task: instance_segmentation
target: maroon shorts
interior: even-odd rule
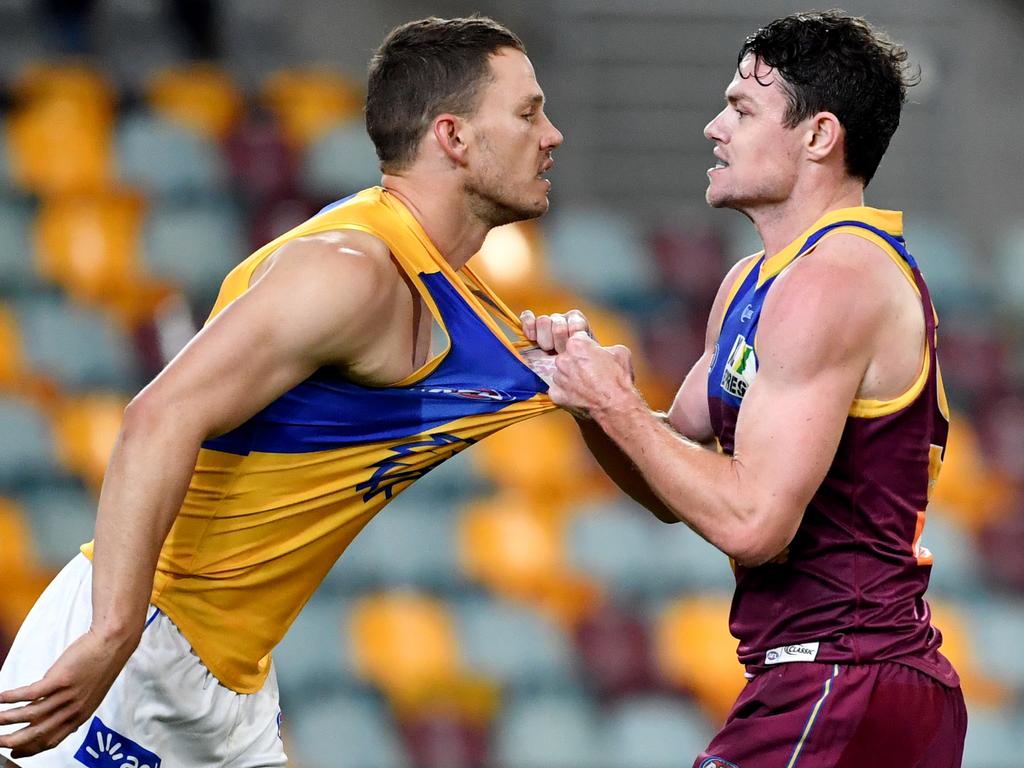
[[[919,671],[900,664],[837,665],[816,663],[789,663],[760,674],[747,683],[719,733],[693,764],[693,768],[942,768],[960,768],[968,717],[960,687],[948,688]]]

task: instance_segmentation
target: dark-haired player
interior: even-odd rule
[[[752,219],[765,250],[740,262],[726,277],[709,318],[705,351],[684,382],[667,417],[651,412],[633,387],[627,350],[601,348],[578,328],[580,320],[524,315],[525,333],[558,354],[551,396],[555,402],[591,419],[581,423],[594,452],[619,483],[666,522],[683,521],[733,559],[737,584],[729,624],[750,679],[722,729],[694,764],[695,768],[955,768],[960,765],[967,717],[957,674],[939,651],[941,639],[924,598],[933,559],[921,542],[930,487],[939,472],[948,430],[948,413],[936,358],[936,319],[925,283],[903,239],[901,213],[864,207],[863,195],[898,123],[907,87],[906,52],[856,17],[828,12],[799,14],[773,21],[743,43],[723,110],[704,128],[715,158],[706,195],[710,206],[735,209]],[[717,440],[722,452],[701,446]]]
[[[497,322],[517,320],[465,265],[493,226],[544,214],[550,184],[544,176],[563,137],[545,115],[543,95],[519,38],[488,18],[463,19],[426,19],[399,27],[389,35],[371,62],[366,117],[382,165],[383,184],[341,201],[256,252],[227,276],[208,325],[130,405],[101,492],[95,539],[55,579],[28,616],[0,673],[0,702],[18,705],[0,713],[0,743],[26,766],[285,766],[271,652],[344,548],[391,498],[444,459],[498,429],[552,408],[542,383]],[[430,351],[435,323],[445,335],[443,350]]]

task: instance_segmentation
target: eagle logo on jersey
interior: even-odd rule
[[[514,400],[514,396],[508,393],[497,389],[483,388],[476,389],[470,388],[438,387],[417,387],[413,390],[424,392],[428,394],[450,395],[466,399],[475,400],[484,400],[498,402],[508,402]]]
[[[389,450],[393,454],[371,465],[376,468],[369,480],[360,483],[355,486],[356,490],[366,491],[362,500],[366,502],[382,492],[389,501],[393,496],[398,485],[403,487],[425,475],[432,468],[475,442],[475,440],[444,433],[435,433],[414,441],[393,446]]]
[[[745,395],[757,371],[757,359],[752,346],[748,345],[745,337],[741,333],[736,338],[726,362],[721,382],[722,389],[735,397],[742,399]]]

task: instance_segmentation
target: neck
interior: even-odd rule
[[[783,202],[742,212],[751,219],[764,245],[765,256],[769,257],[782,250],[823,216],[832,211],[864,205],[863,186],[859,180],[850,179],[827,190],[817,189],[807,194],[792,194]]]
[[[452,184],[433,176],[428,183],[413,171],[404,175],[384,174],[381,185],[401,201],[414,217],[442,256],[456,270],[461,269],[471,257],[479,251],[490,226],[473,214],[464,195],[454,188],[444,188]]]

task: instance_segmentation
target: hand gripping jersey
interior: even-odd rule
[[[942,635],[930,624],[930,610],[924,599],[933,557],[920,543],[930,489],[938,476],[948,431],[948,411],[936,357],[936,318],[925,283],[902,238],[902,214],[860,207],[830,212],[778,254],[754,259],[732,288],[709,376],[708,397],[714,431],[726,455],[733,453],[737,419],[745,394],[757,375],[757,329],[763,303],[776,277],[794,260],[809,253],[824,238],[835,232],[860,236],[880,246],[899,266],[920,295],[926,324],[926,342],[919,377],[905,393],[890,401],[854,400],[833,463],[807,508],[792,543],[776,560],[755,568],[735,567],[736,587],[730,618],[730,631],[739,639],[738,658],[753,671],[790,660],[841,663],[902,662],[952,686],[958,682],[954,669],[938,651]]]
[[[256,267],[288,240],[329,230],[358,229],[386,242],[398,267],[409,277],[448,339],[447,349],[404,380],[387,387],[365,387],[348,381],[335,370],[324,368],[277,399],[241,426],[203,444],[185,500],[160,554],[151,601],[175,622],[209,670],[226,686],[243,694],[259,690],[269,670],[269,655],[330,568],[361,529],[393,497],[440,462],[495,431],[553,408],[544,383],[521,359],[484,303],[513,329],[519,321],[467,267],[462,271],[476,288],[471,291],[439,253],[411,214],[396,198],[381,188],[372,188],[337,203],[253,254],[226,277],[212,317],[246,290]]]

